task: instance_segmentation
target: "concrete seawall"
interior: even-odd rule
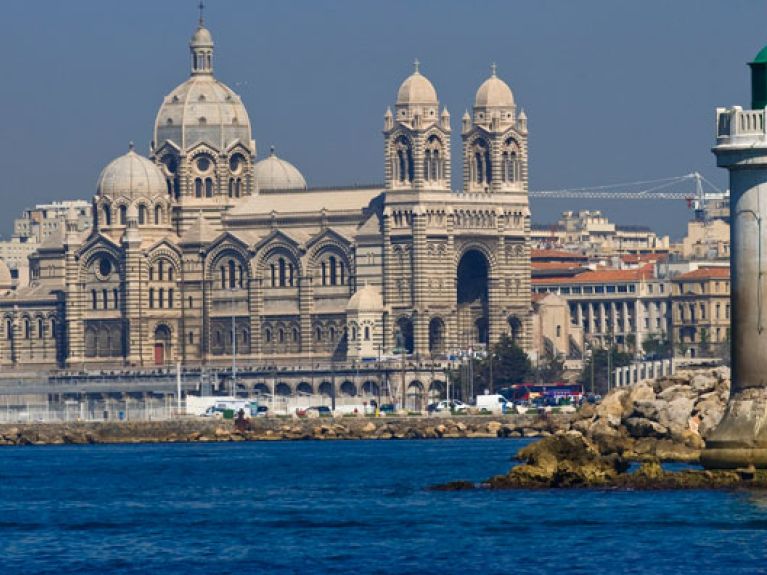
[[[214,419],[191,418],[153,422],[71,422],[67,423],[0,425],[0,445],[34,445],[184,442],[304,440],[484,438],[505,437],[538,437],[548,435],[569,427],[570,415],[552,415],[546,418],[524,415],[507,416],[415,417],[389,417],[385,418],[355,417],[301,419],[261,418],[250,420],[251,428],[247,430],[236,430],[233,422]]]

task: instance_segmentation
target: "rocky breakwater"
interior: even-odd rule
[[[525,437],[546,437],[570,426],[570,416],[562,415],[541,418],[534,416],[514,415],[498,417],[466,416],[399,417],[283,418],[256,418],[239,425],[232,421],[198,418],[193,418],[156,422],[77,422],[44,424],[0,425],[0,445],[34,445],[57,444],[180,442],[249,441],[301,440],[410,439]]]
[[[522,463],[512,468],[507,474],[492,477],[480,484],[464,481],[458,481],[442,485],[433,486],[432,490],[449,491],[481,488],[492,489],[588,488],[659,489],[767,489],[767,471],[750,469],[718,471],[687,469],[676,471],[665,470],[657,459],[646,461],[631,473],[629,461],[617,453],[603,454],[598,446],[578,432],[570,431],[542,439],[525,447],[518,452],[517,457]]]
[[[587,405],[574,416],[568,429],[588,438],[604,456],[614,453],[631,460],[655,460],[698,461],[705,440],[723,416],[730,388],[729,368],[721,368],[683,372],[651,382],[613,390],[597,405]]]

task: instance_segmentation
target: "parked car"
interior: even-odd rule
[[[332,417],[332,413],[331,409],[327,406],[313,406],[306,409],[305,411],[307,416],[316,415],[322,417]]]
[[[393,414],[396,412],[396,408],[394,404],[388,403],[387,404],[383,404],[379,407],[379,411],[380,413],[389,414]]]
[[[470,409],[468,405],[459,400],[442,400],[432,405],[434,405],[433,409],[428,410],[431,412],[441,412],[445,411],[458,412],[464,412]],[[433,406],[429,406],[430,409]]]

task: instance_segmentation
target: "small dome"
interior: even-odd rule
[[[190,41],[190,45],[193,47],[211,47],[214,45],[212,37],[210,31],[201,24],[196,30],[193,35]]]
[[[293,190],[306,189],[307,185],[303,176],[297,168],[289,162],[276,156],[273,147],[270,156],[258,162],[254,166],[254,178],[260,191],[279,190]]]
[[[415,70],[401,85],[398,91],[397,102],[397,106],[408,105],[438,105],[437,93],[432,83],[424,76],[420,72],[418,68],[418,62],[416,61]]]
[[[0,261],[0,290],[12,289],[13,285],[12,275],[8,266],[1,258]]]
[[[354,293],[350,299],[346,307],[346,312],[380,312],[384,309],[382,297],[378,289],[372,286],[367,285]]]
[[[154,197],[158,195],[167,195],[167,185],[165,177],[159,168],[151,160],[135,153],[132,146],[128,153],[115,159],[104,168],[99,177],[97,187],[97,195],[114,199],[123,196],[133,198],[138,196],[149,197]]]
[[[496,76],[495,71],[478,89],[475,98],[475,107],[481,108],[496,107],[515,107],[514,98],[511,90],[505,82]]]

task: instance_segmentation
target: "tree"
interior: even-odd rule
[[[552,353],[551,349],[546,349],[544,355],[540,360],[538,365],[535,371],[536,381],[547,383],[561,380],[564,373],[564,360],[562,356],[557,354]]]
[[[592,349],[592,355],[585,363],[579,379],[579,381],[587,390],[591,390],[592,361],[593,366],[595,393],[604,395],[608,390],[608,362],[612,370],[632,364],[632,354],[619,351],[617,347],[613,346],[612,348],[600,348]]]
[[[671,353],[671,346],[668,339],[662,338],[662,334],[649,334],[643,343],[644,352],[652,359],[664,359],[669,357]]]
[[[700,333],[700,339],[699,350],[701,356],[707,356],[710,350],[709,349],[710,339],[708,330],[705,328],[701,328]]]
[[[632,333],[625,335],[625,349],[632,353],[636,353],[636,336]]]
[[[451,380],[455,385],[457,389],[461,389],[464,399],[468,399],[472,393],[481,393],[486,389],[492,393],[501,388],[531,380],[533,376],[532,365],[528,356],[522,349],[513,342],[510,336],[504,334],[497,343],[492,347],[486,357],[478,361],[471,358],[457,370],[451,373]]]

